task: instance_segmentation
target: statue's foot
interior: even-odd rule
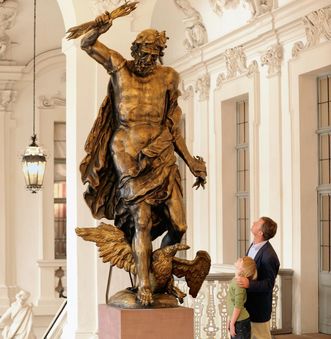
[[[147,306],[153,303],[152,292],[150,288],[146,287],[140,287],[138,288],[137,297],[139,301],[143,306]]]

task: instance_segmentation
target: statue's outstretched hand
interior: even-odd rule
[[[95,20],[96,24],[99,28],[99,33],[101,34],[106,32],[111,26],[114,19],[125,16],[129,14],[135,9],[138,2],[137,1],[133,2],[128,2],[117,8],[111,12],[106,11],[105,13],[98,16],[97,16]]]
[[[192,173],[196,178],[196,180],[192,187],[196,187],[197,190],[200,186],[204,189],[205,188],[207,173],[206,166],[205,162],[202,157],[198,156],[194,156],[193,159],[191,166],[190,164],[190,169]]]
[[[113,20],[116,18],[128,15],[129,14],[135,9],[137,4],[138,4],[138,1],[130,2],[132,1],[126,1],[125,3],[111,12],[112,13],[106,12],[106,14]]]

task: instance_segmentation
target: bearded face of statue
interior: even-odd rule
[[[135,71],[138,75],[142,76],[146,76],[152,73],[155,68],[156,64],[157,64],[158,54],[154,53],[147,46],[141,45],[138,49],[134,55],[134,61]]]

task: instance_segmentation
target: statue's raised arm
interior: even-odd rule
[[[110,13],[106,11],[104,14],[96,18],[96,20],[90,21],[80,25],[72,27],[67,31],[68,36],[67,37],[68,40],[77,38],[93,29],[103,29],[104,31],[99,33],[101,34],[105,32],[109,29],[112,24],[112,21],[117,18],[125,16],[131,13],[136,7],[138,3],[137,1],[133,2],[128,1],[126,3],[114,10]],[[109,25],[107,29],[104,29],[108,26],[102,27],[104,25]]]

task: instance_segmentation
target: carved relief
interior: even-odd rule
[[[54,96],[50,97],[43,96],[45,95],[39,96],[39,108],[47,109],[51,109],[60,106],[65,106],[66,104],[66,99],[62,97],[60,93],[58,93]]]
[[[272,10],[274,5],[274,1],[272,0],[244,0],[244,1],[247,5],[252,15],[252,19],[254,19],[263,14]]]
[[[233,48],[228,49],[224,52],[224,56],[226,60],[226,64],[227,74],[222,73],[218,75],[216,82],[217,87],[221,87],[223,83],[226,79],[231,79],[236,77],[242,74],[246,74],[249,76],[254,73],[258,71],[258,65],[256,61],[252,61],[252,63],[247,66],[246,56],[243,49],[243,46],[238,46]]]
[[[281,64],[283,56],[283,47],[279,44],[278,44],[268,48],[267,52],[263,55],[261,57],[261,62],[262,66],[264,65],[268,65],[268,75],[273,75],[279,73],[281,68]]]
[[[292,56],[295,57],[303,50],[316,45],[321,41],[321,39],[331,40],[331,6],[328,6],[321,9],[312,12],[307,15],[302,19],[304,25],[306,37],[306,45],[301,41],[295,43],[292,48]]]
[[[181,9],[185,16],[183,20],[186,27],[185,32],[186,39],[184,41],[184,45],[187,50],[193,49],[207,43],[207,32],[202,20],[200,13],[194,8],[193,8],[188,0],[174,0],[177,7]]]
[[[17,9],[18,5],[16,1],[11,0],[4,1],[0,2],[0,60],[4,60],[10,46],[11,42],[9,35],[5,32],[10,29],[14,26],[17,12]]]
[[[195,90],[195,92],[197,92],[199,96],[199,100],[201,101],[208,100],[209,96],[210,84],[210,75],[206,73],[196,81]]]
[[[10,109],[10,105],[15,102],[17,94],[17,92],[12,90],[0,90],[0,111],[7,111]]]
[[[183,100],[188,100],[188,99],[193,97],[193,91],[194,93],[193,86],[188,86],[186,89],[184,86],[184,82],[182,82],[182,96]]]
[[[216,14],[221,15],[222,15],[225,10],[231,8],[235,8],[240,2],[240,0],[209,0],[210,5],[212,9]]]

